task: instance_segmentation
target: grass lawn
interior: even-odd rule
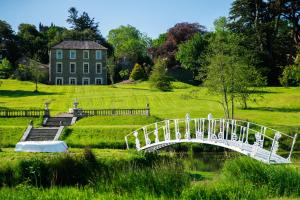
[[[143,125],[152,123],[167,118],[183,118],[186,113],[190,113],[192,117],[205,117],[208,113],[212,113],[216,117],[222,117],[223,113],[221,107],[216,101],[220,97],[209,95],[206,88],[193,86],[178,82],[173,83],[174,89],[170,92],[163,92],[150,89],[148,81],[135,84],[118,84],[114,86],[54,86],[39,84],[39,94],[33,93],[35,86],[32,82],[23,82],[15,80],[2,80],[3,83],[0,88],[0,109],[13,108],[43,108],[44,101],[51,101],[50,107],[52,115],[67,111],[72,105],[72,103],[76,97],[79,102],[79,107],[88,109],[107,108],[144,108],[147,102],[150,102],[151,112],[151,117],[141,116],[97,117],[92,117],[81,119],[73,126],[65,130],[63,137],[70,147],[82,147],[89,146],[95,148],[124,148],[124,136]],[[291,88],[271,87],[265,89],[265,95],[255,103],[250,101],[249,105],[250,109],[246,110],[241,110],[237,102],[236,104],[236,118],[253,121],[292,134],[300,130],[300,87]],[[34,124],[37,126],[42,123],[40,118],[0,118],[0,147],[13,147],[20,139],[30,120],[34,120]]]
[[[221,106],[215,101],[219,97],[209,95],[206,89],[178,82],[174,83],[174,90],[170,92],[162,92],[150,89],[149,83],[145,82],[134,84],[107,86],[52,86],[39,84],[39,94],[33,93],[34,88],[34,84],[30,82],[24,82],[13,80],[2,80],[3,84],[0,88],[0,108],[43,108],[44,101],[51,101],[50,108],[53,115],[61,112],[65,112],[72,107],[72,103],[76,97],[79,102],[79,107],[87,109],[100,108],[144,108],[147,102],[150,102],[151,111],[151,115],[161,119],[166,118],[180,118],[184,117],[186,113],[190,113],[192,117],[205,117],[208,113],[212,113],[216,117],[222,117],[223,114]],[[290,88],[273,87],[275,88],[266,88],[263,98],[258,100],[258,103],[248,103],[251,109],[245,110],[240,109],[237,103],[236,118],[246,119],[280,129],[299,128],[300,114],[300,87]],[[129,122],[124,119],[120,120],[120,123],[111,118],[107,118],[97,124],[101,125],[108,125],[116,123],[123,124],[136,124],[136,121]],[[97,125],[94,121],[84,120],[80,125]],[[153,117],[148,120],[144,120],[145,123],[152,123]],[[0,119],[0,126],[4,124]],[[194,98],[189,97],[192,93]]]

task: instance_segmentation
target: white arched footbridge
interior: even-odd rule
[[[210,113],[207,118],[191,118],[187,113],[185,119],[178,119],[166,120],[145,126],[125,136],[126,143],[128,150],[132,143],[138,151],[143,151],[152,152],[171,145],[181,143],[196,143],[209,144],[227,148],[251,157],[257,160],[267,163],[272,164],[291,163],[291,155],[296,141],[297,135],[291,136],[267,127],[246,121],[231,119],[214,119]],[[279,152],[286,153],[286,157],[277,154]]]

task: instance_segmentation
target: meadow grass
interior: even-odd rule
[[[72,103],[76,97],[79,102],[79,107],[86,109],[109,108],[144,108],[148,102],[151,108],[151,114],[159,119],[172,118],[180,118],[184,117],[186,113],[190,113],[192,117],[206,117],[208,113],[212,113],[216,117],[223,117],[222,107],[217,101],[219,97],[208,94],[207,88],[202,87],[198,87],[182,83],[174,82],[175,88],[170,92],[164,92],[150,89],[149,82],[143,82],[135,84],[117,84],[113,86],[54,86],[39,84],[40,94],[33,93],[34,89],[34,84],[30,82],[23,82],[15,80],[2,80],[3,84],[0,88],[0,100],[2,108],[43,108],[44,101],[51,101],[50,108],[53,115],[61,112],[65,112],[72,107]],[[257,103],[249,102],[250,109],[244,110],[241,109],[237,103],[236,118],[248,120],[284,130],[293,128],[290,132],[295,132],[295,129],[299,128],[300,113],[300,87],[291,88],[273,87],[265,88],[265,92],[263,98],[257,99]]]

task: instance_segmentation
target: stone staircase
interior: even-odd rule
[[[54,117],[49,117],[44,119],[43,123],[43,127],[39,128],[34,128],[32,124],[29,125],[26,131],[25,131],[21,140],[21,142],[30,141],[57,141],[63,130],[64,126],[69,126],[75,123],[77,119],[78,118],[71,116],[73,115],[65,114],[61,114],[61,115]]]
[[[46,118],[44,121],[43,126],[46,127],[55,127],[64,126],[68,126],[72,125],[72,119],[74,118],[70,117],[49,117],[51,118]]]

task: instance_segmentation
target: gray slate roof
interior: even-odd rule
[[[52,47],[52,49],[91,49],[89,50],[96,49],[101,49],[106,50],[107,48],[93,41],[78,41],[66,40]]]

